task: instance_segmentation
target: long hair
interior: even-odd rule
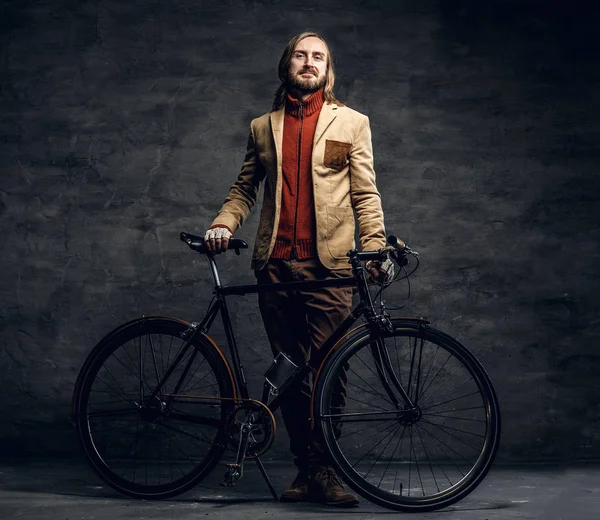
[[[272,110],[275,111],[280,109],[284,106],[286,97],[288,91],[286,86],[287,78],[291,60],[294,50],[299,42],[308,37],[315,37],[320,39],[324,43],[327,50],[327,59],[326,82],[324,88],[324,102],[329,103],[343,104],[333,95],[333,89],[335,82],[335,73],[332,55],[326,41],[318,33],[311,31],[307,31],[293,37],[286,46],[279,62],[278,69],[278,74],[281,84],[275,92]]]

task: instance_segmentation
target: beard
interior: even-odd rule
[[[287,87],[297,90],[303,93],[314,93],[326,85],[326,74],[320,77],[314,76],[311,78],[305,78],[301,77],[301,74],[312,71],[301,70],[295,75],[288,71],[287,80]]]

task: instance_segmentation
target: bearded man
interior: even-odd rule
[[[305,32],[291,39],[284,51],[279,64],[280,85],[275,95],[272,111],[251,122],[246,156],[238,177],[205,237],[208,249],[216,254],[227,251],[229,240],[255,205],[260,187],[264,180],[264,197],[251,265],[259,284],[306,280],[319,280],[351,276],[347,252],[354,247],[355,215],[359,228],[359,238],[363,250],[376,250],[385,246],[385,235],[381,198],[375,183],[370,127],[367,117],[349,108],[335,98],[333,91],[335,77],[332,56],[325,40],[315,32]],[[270,292],[259,294],[259,306],[274,356],[282,351],[298,365],[310,364],[314,374],[327,353],[320,350],[320,346],[351,311],[352,288],[344,287],[310,291]],[[357,497],[345,491],[309,424],[311,388],[310,375],[284,391],[281,408],[298,474],[290,487],[280,496],[282,501],[310,501],[339,506],[351,506],[358,503]],[[384,280],[393,275],[391,261],[366,265],[374,280]],[[345,388],[341,384],[339,391],[340,404],[345,402]]]

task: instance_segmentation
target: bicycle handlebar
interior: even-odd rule
[[[399,251],[404,252],[407,246],[406,245],[404,241],[393,235],[389,235],[387,239],[388,243],[394,248]]]
[[[391,234],[387,239],[389,246],[376,251],[355,252],[361,261],[374,260],[384,260],[389,257],[389,252],[393,250],[404,256],[408,254],[418,255],[417,251],[412,251],[401,239]],[[209,252],[204,241],[203,237],[183,232],[180,232],[180,239],[188,245],[192,249],[202,254],[208,254]],[[244,240],[231,238],[228,249],[233,249],[239,256],[239,250],[248,248],[248,244]],[[347,254],[350,256],[351,252]]]

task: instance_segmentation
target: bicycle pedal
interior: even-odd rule
[[[228,468],[224,476],[224,480],[221,484],[221,486],[226,487],[235,487],[236,481],[240,479],[242,475],[241,472],[241,465],[236,463],[228,463],[224,465]]]

